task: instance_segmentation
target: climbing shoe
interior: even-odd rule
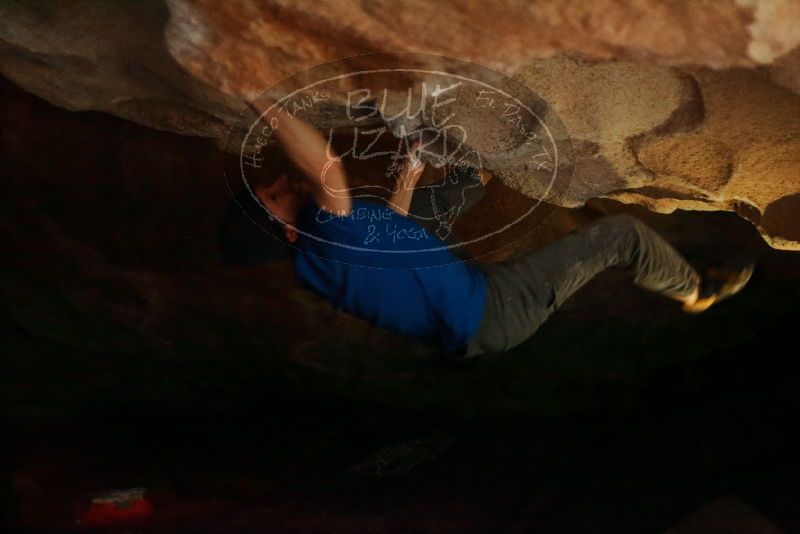
[[[751,278],[755,265],[749,261],[744,262],[730,263],[724,266],[710,269],[701,282],[697,300],[691,304],[687,303],[683,304],[683,311],[694,314],[703,312],[713,305],[741,291]]]

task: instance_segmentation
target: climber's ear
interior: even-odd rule
[[[296,229],[289,225],[285,225],[284,228],[285,235],[288,242],[293,243],[297,241],[299,234]]]

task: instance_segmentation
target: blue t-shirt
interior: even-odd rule
[[[486,277],[480,270],[452,254],[445,244],[416,222],[384,206],[353,198],[351,214],[337,217],[311,203],[301,208],[296,226],[301,235],[295,243],[293,258],[296,276],[300,284],[330,301],[334,307],[364,319],[375,325],[442,346],[445,350],[453,351],[467,344],[475,335],[482,317],[486,293]]]

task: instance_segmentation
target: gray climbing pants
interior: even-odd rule
[[[700,278],[690,264],[667,242],[643,222],[630,215],[615,215],[601,218],[536,251],[496,264],[474,262],[487,276],[487,295],[482,319],[477,334],[458,356],[469,358],[480,354],[503,352],[525,341],[573,294],[598,274],[611,267],[623,268],[630,272],[634,283],[642,288],[675,298],[691,294],[698,286]],[[461,214],[483,197],[483,187],[464,189],[452,185],[428,191],[418,199],[413,197],[410,212],[429,213],[430,195],[439,196],[435,201],[446,207],[459,201]]]
[[[486,273],[488,286],[483,318],[476,336],[466,347],[463,357],[472,357],[479,354],[505,351],[519,344],[534,334],[541,324],[573,294],[601,272],[612,267],[624,268],[630,272],[636,285],[672,298],[690,295],[698,286],[700,277],[681,255],[652,229],[631,215],[615,215],[602,218],[538,250],[498,264],[476,264]]]

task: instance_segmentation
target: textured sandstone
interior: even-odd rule
[[[191,73],[227,91],[252,97],[288,75],[319,63],[363,52],[413,52],[452,55],[510,73],[533,57],[543,57],[567,50],[591,57],[641,59],[663,64],[699,64],[718,68],[769,62],[800,44],[800,6],[791,0],[725,0],[714,2],[643,0],[629,3],[611,0],[536,0],[532,2],[482,0],[476,2],[411,0],[400,3],[387,0],[367,2],[331,2],[322,9],[314,0],[274,0],[270,1],[234,0],[222,4],[212,0],[167,0],[173,15],[166,30],[170,51]]]
[[[422,0],[318,3],[307,0],[172,0],[145,2],[63,0],[52,2],[10,1],[0,5],[0,71],[19,85],[57,105],[74,110],[102,110],[155,128],[214,138],[221,146],[246,100],[310,66],[347,57],[350,68],[374,68],[376,57],[358,55],[371,52],[436,54],[477,62],[512,77],[548,100],[566,126],[574,146],[574,176],[551,187],[531,177],[515,137],[500,124],[485,120],[485,134],[468,139],[503,181],[530,196],[565,206],[579,206],[589,198],[608,197],[663,212],[682,209],[735,211],[755,224],[773,247],[800,249],[800,164],[800,2],[789,0],[668,1],[560,0],[455,2]],[[451,69],[446,59],[417,59],[417,66]],[[337,123],[335,107],[314,118],[320,124]]]
[[[693,192],[693,200],[665,194],[660,198],[648,198],[635,192],[627,192],[616,195],[619,199],[644,203],[654,210],[667,212],[684,207],[695,209],[725,209],[735,211],[759,226],[770,243],[779,248],[797,248],[800,240],[800,226],[777,221],[794,212],[800,212],[797,194],[800,189],[800,100],[797,95],[750,70],[733,69],[725,71],[702,70],[693,72],[702,96],[704,118],[701,124],[689,132],[673,136],[666,140],[658,137],[644,143],[638,155],[643,164],[656,172],[663,190],[676,189],[682,185]],[[770,209],[770,205],[779,201],[779,207]],[[769,231],[780,226],[780,232]]]
[[[226,135],[226,124],[233,121],[239,107],[238,99],[228,97],[185,72],[167,52],[162,31],[170,13],[160,2],[140,2],[79,0],[75,2],[41,2],[13,1],[0,3],[0,72],[21,86],[54,104],[72,110],[97,110],[107,112],[149,126],[185,134],[219,137]]]
[[[792,90],[796,93],[800,93],[800,46],[793,51],[785,55],[778,59],[766,69],[768,74],[775,82]]]

